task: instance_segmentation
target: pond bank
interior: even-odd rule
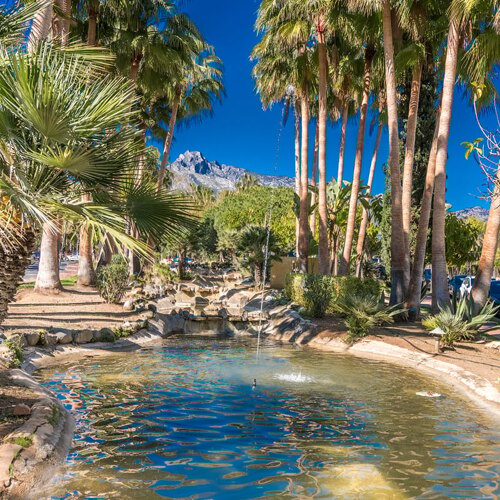
[[[109,353],[120,351],[129,352],[154,343],[161,343],[162,339],[174,334],[195,335],[202,334],[232,336],[248,332],[255,335],[258,325],[255,314],[260,308],[255,304],[233,317],[224,314],[220,317],[195,316],[187,311],[178,311],[174,314],[156,313],[143,328],[126,338],[119,338],[114,342],[95,342],[99,338],[96,333],[89,343],[75,344],[73,335],[73,343],[42,347],[26,347],[22,370],[11,370],[14,383],[28,387],[37,396],[29,420],[8,439],[0,448],[0,469],[5,477],[0,483],[0,498],[27,498],[18,492],[28,491],[31,485],[43,480],[65,456],[70,445],[73,433],[71,416],[49,392],[30,377],[36,369],[73,358],[104,356]],[[344,333],[342,326],[331,319],[314,322],[305,319],[286,305],[276,305],[270,295],[264,305],[264,335],[283,343],[292,343],[302,347],[386,361],[416,369],[447,383],[474,401],[478,407],[500,416],[500,393],[495,385],[496,370],[500,373],[500,351],[491,349],[492,367],[490,381],[478,367],[482,364],[475,360],[465,367],[460,365],[457,358],[426,352],[425,341],[414,345],[405,338],[408,348],[401,345],[404,333],[395,331],[398,327],[377,330],[376,334],[350,346],[341,340]],[[27,441],[15,441],[17,437],[32,437]],[[55,308],[53,323],[57,321],[58,303]],[[81,295],[79,299],[91,302],[88,295]],[[248,299],[255,301],[255,294],[249,292]],[[92,323],[90,314],[86,319],[88,328]],[[113,318],[124,319],[121,312]],[[49,310],[43,312],[50,315],[50,305],[44,304]],[[432,347],[432,340],[428,341],[428,348]],[[103,326],[100,320],[95,326]],[[57,406],[57,422],[54,416]],[[76,328],[83,326],[79,323]]]
[[[459,344],[455,351],[448,351],[438,354],[434,352],[435,341],[431,337],[416,326],[398,325],[376,329],[373,334],[353,344],[345,343],[346,331],[341,321],[331,318],[310,321],[304,319],[294,310],[271,315],[271,320],[267,330],[269,337],[284,343],[291,343],[304,347],[380,360],[394,363],[421,371],[446,383],[462,393],[484,410],[493,415],[500,417],[500,343],[494,340],[485,344]],[[459,356],[467,354],[466,361]]]

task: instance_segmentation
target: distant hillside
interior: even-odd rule
[[[238,167],[222,164],[216,161],[209,161],[204,157],[202,153],[195,151],[187,151],[182,154],[173,162],[168,167],[174,176],[173,188],[177,190],[184,190],[188,189],[191,183],[204,185],[216,191],[229,190],[234,190],[237,183],[245,174],[255,176],[262,185],[274,187],[294,187],[294,179],[290,177],[267,175],[261,174]]]
[[[452,212],[459,218],[464,219],[473,216],[483,221],[487,221],[489,211],[485,208],[477,206],[468,208]]]

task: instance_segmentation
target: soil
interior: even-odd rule
[[[431,336],[418,324],[401,323],[382,327],[377,327],[367,339],[382,341],[386,343],[413,351],[417,351],[433,355],[438,359],[454,364],[460,367],[486,379],[500,391],[500,350],[486,347],[484,341],[491,341],[500,340],[500,331],[493,334],[481,335],[483,339],[478,342],[457,343],[454,349],[445,349],[442,353],[436,354],[436,340]],[[343,338],[347,336],[345,327],[341,319],[333,316],[320,319],[315,319],[314,323],[318,325],[318,335],[323,336]]]
[[[85,329],[97,330],[106,327],[117,327],[125,321],[132,321],[138,318],[137,314],[125,311],[120,304],[107,304],[93,288],[75,286],[66,288],[58,293],[42,294],[31,289],[23,289],[17,293],[15,301],[9,305],[8,315],[2,326],[8,336],[8,332],[31,331],[52,327],[58,331],[77,331]]]

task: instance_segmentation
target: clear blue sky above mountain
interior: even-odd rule
[[[221,105],[216,107],[214,117],[205,119],[201,124],[194,124],[178,129],[171,153],[171,161],[188,149],[201,151],[208,159],[264,173],[283,175],[294,176],[293,123],[289,120],[281,136],[278,158],[276,163],[278,138],[282,109],[277,107],[270,111],[263,111],[251,75],[252,64],[248,57],[257,39],[253,29],[259,0],[190,0],[183,3],[183,10],[189,13],[225,63],[225,80],[227,95]],[[485,178],[479,167],[473,159],[466,161],[461,141],[470,141],[480,136],[473,112],[466,99],[457,90],[450,137],[448,171],[448,202],[456,209],[485,204],[479,197],[485,190]],[[336,175],[338,155],[340,127],[332,123],[328,130],[327,173],[329,177]],[[349,125],[346,152],[346,168],[348,177],[352,170],[357,128],[357,123],[354,118]],[[387,136],[384,134],[374,185],[375,193],[384,190],[384,178],[381,167],[387,158],[388,146]],[[367,178],[374,135],[368,139],[364,157],[363,178]],[[493,125],[493,117],[487,116],[483,119],[486,125]]]

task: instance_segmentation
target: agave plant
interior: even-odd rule
[[[135,90],[128,80],[109,74],[103,67],[112,60],[106,52],[96,49],[79,51],[77,46],[66,50],[53,47],[47,43],[42,43],[28,52],[8,50],[0,46],[0,266],[0,321],[5,317],[7,305],[12,298],[32,251],[36,234],[43,225],[44,231],[57,231],[61,221],[66,220],[79,224],[84,223],[100,236],[109,235],[117,242],[147,257],[151,251],[146,244],[128,235],[128,227],[133,224],[136,236],[147,237],[153,242],[165,237],[178,238],[182,228],[192,223],[191,204],[183,198],[157,189],[153,182],[139,180],[135,172],[139,156],[144,155],[144,144],[137,131],[137,116],[134,109]]]
[[[456,342],[473,340],[479,332],[480,328],[483,333],[498,329],[498,319],[496,316],[500,307],[488,301],[478,314],[474,314],[474,301],[471,295],[466,295],[456,302],[455,312],[449,307],[444,307],[437,315],[431,316],[422,321],[422,324],[426,330],[432,331],[438,328],[442,331],[441,343],[446,346],[452,347]],[[487,323],[495,322],[495,326],[488,328],[483,328]]]
[[[393,323],[395,315],[400,315],[402,312],[401,308],[395,307],[387,308],[378,296],[371,294],[348,293],[343,297],[339,298],[335,305],[335,310],[345,316],[344,322],[348,332],[347,342],[351,343],[367,335],[373,327],[384,324]]]

